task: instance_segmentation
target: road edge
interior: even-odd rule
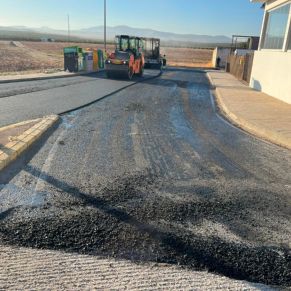
[[[0,84],[16,83],[20,82],[35,81],[44,80],[55,79],[68,78],[81,76],[85,76],[93,74],[98,74],[98,73],[103,71],[104,70],[99,70],[101,71],[89,72],[72,73],[68,75],[51,76],[47,76],[33,77],[14,79],[0,80]]]
[[[35,142],[55,124],[58,122],[60,117],[57,115],[51,115],[43,118],[36,124],[30,128],[20,135],[16,137],[12,141],[5,145],[5,150],[0,150],[0,171],[7,167],[9,164],[15,160],[26,150]]]
[[[207,76],[209,80],[213,87],[215,94],[213,94],[220,112],[223,116],[225,118],[230,122],[236,126],[253,135],[258,138],[262,139],[284,148],[291,150],[291,144],[289,140],[284,138],[283,136],[267,129],[264,129],[255,125],[247,120],[239,117],[235,114],[228,108],[224,102],[220,91],[215,85],[209,73],[207,72]]]

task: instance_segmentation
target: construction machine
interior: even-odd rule
[[[131,80],[134,75],[143,76],[144,68],[143,42],[141,38],[133,36],[124,35],[120,35],[115,37],[115,41],[116,47],[114,52],[109,55],[105,62],[105,70],[108,78],[115,77],[125,77]]]
[[[145,68],[159,69],[163,69],[161,68],[166,65],[166,60],[165,55],[163,56],[161,55],[160,50],[160,39],[156,38],[141,38],[144,42],[144,50],[145,64]]]

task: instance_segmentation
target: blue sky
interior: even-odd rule
[[[142,28],[150,28],[163,31],[183,33],[218,35],[247,34],[255,35],[259,34],[262,20],[263,12],[259,4],[253,4],[248,0],[107,0],[108,12],[108,26],[125,25]],[[33,27],[47,26],[53,28],[62,29],[66,29],[67,24],[66,15],[70,14],[72,29],[85,28],[103,24],[103,0],[0,0],[0,26],[21,25]]]

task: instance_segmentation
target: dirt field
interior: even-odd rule
[[[171,48],[165,47],[167,48],[162,48],[161,53],[166,55],[168,65],[175,66],[201,67],[211,67],[212,65],[212,60],[213,50],[209,49],[205,49],[183,48]]]
[[[0,41],[0,75],[14,74],[18,74],[32,72],[54,72],[63,69],[63,48],[69,46],[77,45],[83,48],[102,48],[102,44],[74,43],[64,43],[26,42],[28,41],[20,42]],[[212,50],[204,49],[178,48],[162,48],[162,54],[165,54],[169,65],[200,67],[207,67],[211,66]],[[113,45],[109,45],[108,49],[113,51]]]
[[[25,72],[30,71],[40,71],[42,72],[52,70],[60,69],[62,66],[62,61],[61,56],[58,57],[41,51],[28,48],[21,43],[15,42],[5,42],[1,41],[0,44],[0,60],[1,58],[0,67],[0,74],[13,73]]]

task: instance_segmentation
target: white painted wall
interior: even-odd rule
[[[254,89],[261,91],[269,95],[291,104],[291,52],[273,51],[265,50],[261,50],[255,52],[250,85]]]
[[[219,56],[221,60],[220,63],[220,67],[224,68],[226,67],[227,59],[230,53],[230,49],[228,48],[221,48],[217,47],[214,51],[213,53],[213,57],[212,61],[213,67],[216,67],[216,61],[218,56]]]
[[[234,53],[235,55],[240,56],[246,56],[247,54],[251,54],[255,51],[254,50],[246,49],[236,49]]]

